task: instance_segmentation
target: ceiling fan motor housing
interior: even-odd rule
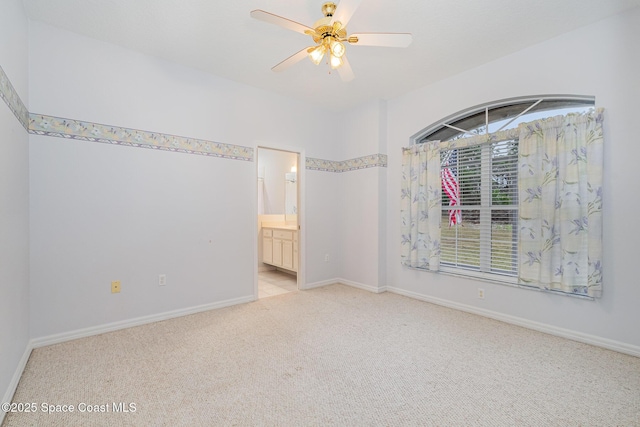
[[[350,41],[347,37],[347,29],[342,22],[335,21],[333,16],[337,7],[335,3],[331,2],[327,2],[322,5],[322,12],[325,16],[315,23],[313,31],[305,31],[305,33],[311,36],[317,45],[315,48],[309,48],[307,51],[312,62],[318,66],[327,51],[331,54],[328,61],[333,69],[340,68],[344,63],[343,57],[345,53],[344,41]]]
[[[331,23],[334,14],[337,6],[332,2],[327,2],[322,5],[322,12],[324,16],[314,24],[315,33],[310,34],[316,43],[320,43],[324,41],[328,44],[332,39],[337,41],[346,39],[347,29],[339,22]]]

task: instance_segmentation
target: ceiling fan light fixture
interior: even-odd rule
[[[341,57],[334,56],[332,53],[330,56],[330,64],[332,69],[336,69],[343,65],[343,61]]]
[[[332,55],[339,58],[343,56],[345,54],[346,48],[345,50],[345,46],[342,42],[335,40],[334,39],[331,43],[331,51]]]
[[[309,52],[309,57],[311,60],[315,65],[319,65],[321,63],[325,53],[326,53],[326,47],[322,44],[314,48]]]

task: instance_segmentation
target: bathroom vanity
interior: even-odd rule
[[[296,226],[262,227],[263,263],[297,272],[298,270],[298,231]]]

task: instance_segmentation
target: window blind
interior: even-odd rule
[[[518,207],[517,182],[518,142],[516,138],[474,145],[457,147],[441,151],[442,203],[441,265],[465,269],[513,276],[517,276]]]

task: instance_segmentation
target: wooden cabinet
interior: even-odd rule
[[[273,247],[272,230],[268,229],[263,229],[263,262],[269,264],[273,263]]]
[[[293,271],[298,271],[298,233],[294,231],[293,238]]]
[[[283,240],[282,243],[282,266],[287,269],[292,270],[293,268],[293,240]]]
[[[273,241],[273,260],[272,264],[278,266],[282,266],[282,240],[280,239],[274,238]]]
[[[263,263],[297,272],[298,266],[298,234],[296,230],[281,229],[273,228],[263,228]]]

